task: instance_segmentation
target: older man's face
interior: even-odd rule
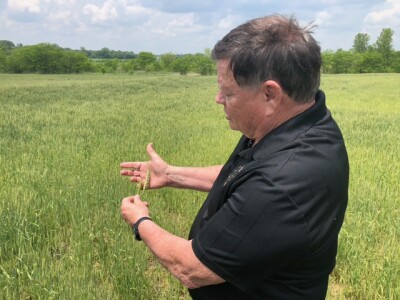
[[[250,90],[239,87],[234,79],[232,72],[229,69],[229,60],[217,60],[218,83],[219,89],[215,99],[216,103],[223,105],[225,114],[231,129],[240,131],[246,136],[253,139],[260,124],[261,118],[265,117],[264,113],[265,97],[261,89],[254,89]]]

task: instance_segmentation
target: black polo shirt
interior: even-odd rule
[[[335,265],[338,235],[342,224],[347,204],[348,196],[349,164],[345,146],[342,135],[326,106],[324,93],[320,90],[316,96],[316,104],[304,112],[286,122],[271,132],[253,147],[246,137],[241,138],[236,148],[222,169],[197,216],[192,226],[189,239],[193,239],[193,250],[198,259],[214,272],[224,279],[226,283],[207,286],[189,291],[193,299],[325,299],[329,276]]]

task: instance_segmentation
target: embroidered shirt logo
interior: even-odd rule
[[[238,167],[232,171],[228,177],[225,181],[223,185],[224,187],[238,175],[244,168],[244,166],[240,166]]]

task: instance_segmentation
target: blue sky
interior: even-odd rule
[[[24,0],[0,0],[0,40],[9,40],[17,44],[31,45],[43,42],[54,43],[60,46],[75,49],[82,47],[92,50],[98,50],[104,47],[115,50],[133,51],[137,53],[141,51],[148,51],[158,54],[170,52],[177,53],[192,53],[203,52],[205,48],[212,48],[215,43],[232,28],[250,19],[269,14],[293,15],[304,25],[312,21],[318,26],[315,32],[315,37],[320,43],[323,50],[329,49],[336,50],[340,48],[347,50],[352,47],[354,36],[360,32],[369,34],[371,38],[370,43],[374,43],[382,28],[390,27],[395,31],[394,40],[394,47],[400,51],[400,0],[278,0],[208,0],[194,1],[172,0]]]

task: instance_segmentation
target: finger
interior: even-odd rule
[[[140,169],[142,162],[122,162],[121,164],[120,162],[120,167],[123,168],[129,168],[136,169]]]
[[[131,176],[141,176],[142,172],[139,171],[135,169],[136,170],[129,170],[125,169],[120,171],[120,175]]]
[[[135,174],[134,175],[134,170],[127,170],[125,169],[120,171],[120,175],[129,176],[134,176]]]
[[[122,199],[122,204],[132,203],[134,199],[134,196],[129,196],[127,197],[126,197]]]
[[[139,176],[131,176],[130,179],[131,182],[140,182],[141,181],[141,177]]]
[[[151,159],[159,158],[159,156],[156,152],[154,148],[153,143],[149,143],[146,148],[147,152]]]

